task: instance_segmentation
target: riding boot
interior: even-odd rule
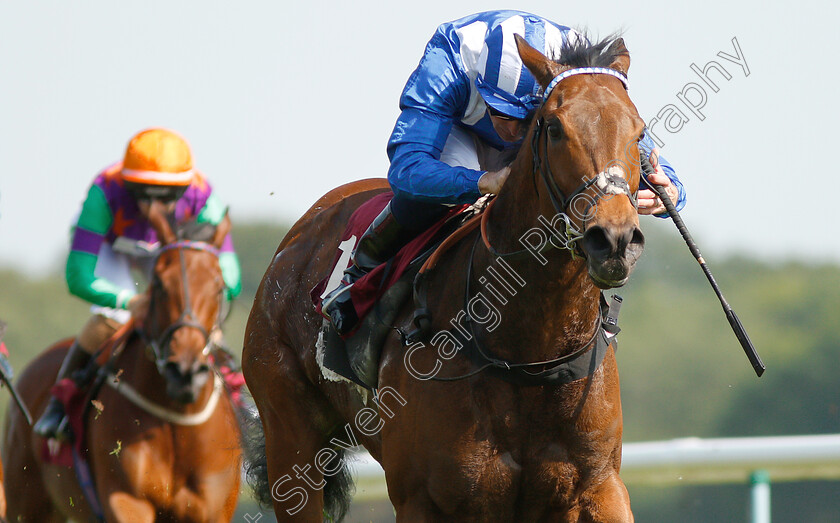
[[[405,245],[416,236],[419,231],[410,230],[398,223],[391,211],[390,202],[375,219],[359,240],[352,256],[352,263],[345,271],[339,286],[323,299],[322,311],[329,319],[338,334],[345,335],[355,327],[358,319],[350,298],[350,290],[356,281],[378,266],[388,261]]]
[[[44,412],[33,427],[34,432],[45,438],[54,438],[65,441],[69,435],[64,432],[62,421],[65,416],[64,406],[55,396],[51,396]],[[92,357],[85,350],[81,348],[77,341],[74,341],[65,357],[56,379],[56,384],[67,377],[72,379],[81,386],[80,380],[75,374],[89,362]]]

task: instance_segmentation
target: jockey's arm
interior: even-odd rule
[[[104,278],[94,275],[100,248],[113,222],[113,217],[103,192],[97,185],[92,185],[90,189],[77,222],[72,231],[72,244],[70,253],[67,259],[65,275],[69,291],[74,295],[95,305],[127,310],[129,301],[137,293],[132,289],[124,289]]]
[[[433,146],[421,143],[402,143],[388,148],[391,163],[388,174],[388,180],[394,192],[402,192],[409,195],[414,199],[438,203],[471,203],[480,197],[478,181],[485,172],[462,167],[454,167],[439,161],[441,151]]]
[[[219,258],[219,263],[222,271],[222,275],[227,289],[227,299],[231,300],[237,297],[241,291],[241,267],[238,257],[235,252],[232,239],[230,232],[226,237],[222,246]],[[197,221],[201,223],[210,223],[217,226],[223,220],[227,213],[227,209],[213,191],[208,197],[204,206],[198,214]]]
[[[439,160],[454,123],[462,117],[470,96],[470,78],[459,69],[452,42],[443,34],[438,31],[429,43],[417,67],[404,87],[400,100],[401,111],[389,140],[387,152],[391,163],[388,174],[388,179],[395,193],[403,193],[413,199],[437,203],[473,203],[480,195],[477,181],[485,172],[460,166],[451,166]]]

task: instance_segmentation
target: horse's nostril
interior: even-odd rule
[[[584,233],[583,242],[584,251],[591,257],[599,258],[608,257],[614,248],[613,243],[603,228],[599,226],[592,226]]]
[[[176,377],[181,375],[180,369],[177,363],[169,361],[165,363],[164,368],[164,372],[167,377]]]
[[[189,368],[182,364],[170,361],[164,365],[164,375],[170,382],[182,384],[190,381],[192,377],[193,373]]]
[[[643,233],[638,227],[634,227],[633,230],[631,240],[629,244],[638,246],[643,247],[645,243],[645,238]]]

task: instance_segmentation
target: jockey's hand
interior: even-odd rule
[[[664,172],[658,161],[659,152],[658,148],[654,148],[650,154],[649,159],[656,172],[646,177],[648,183],[658,185],[660,189],[664,189],[674,204],[678,201],[679,192],[676,186],[672,184],[670,179]],[[647,189],[638,191],[638,214],[643,215],[648,215],[659,214],[667,212],[665,207],[654,191]]]
[[[479,190],[482,195],[490,193],[497,194],[505,182],[510,172],[510,167],[507,166],[497,171],[489,171],[484,173],[478,180],[478,186]]]
[[[134,295],[129,301],[127,307],[136,323],[137,323],[142,325],[147,315],[149,306],[149,295],[145,293]]]

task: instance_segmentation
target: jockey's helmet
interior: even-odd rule
[[[183,137],[171,130],[160,128],[153,128],[142,131],[133,137],[127,146],[121,170],[121,176],[127,188],[140,200],[157,199],[165,201],[174,201],[181,197],[194,178],[192,153],[189,145]]]
[[[555,34],[561,39],[558,31],[546,31],[547,21],[532,15],[526,15],[519,17],[514,17],[495,27],[486,36],[483,47],[478,59],[479,69],[475,83],[478,90],[486,104],[502,114],[518,119],[524,119],[539,106],[540,99],[537,95],[540,86],[520,58],[514,35],[519,34],[533,47],[541,51],[554,46],[559,48],[563,41],[546,43],[546,36]]]

